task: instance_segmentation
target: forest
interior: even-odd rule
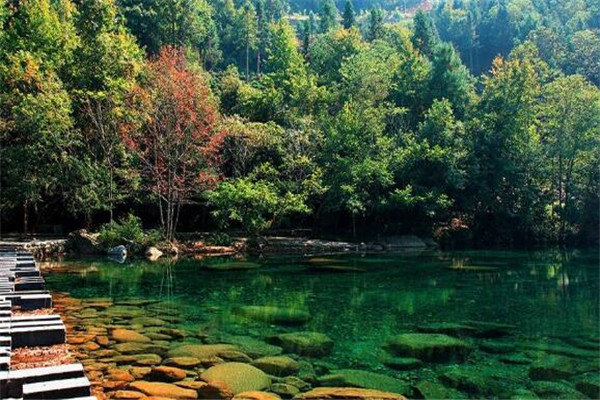
[[[600,0],[445,0],[419,10],[417,2],[382,2],[265,0],[2,0],[0,7],[0,203],[2,232],[51,233],[137,221],[171,241],[181,232],[240,232],[253,237],[275,229],[310,228],[314,233],[344,235],[357,239],[410,232],[446,242],[486,246],[566,243],[582,245],[598,243],[600,162]],[[402,20],[389,17],[399,7],[412,11]]]

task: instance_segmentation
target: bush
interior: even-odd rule
[[[233,239],[229,234],[222,232],[214,232],[209,234],[206,240],[207,243],[211,245],[218,246],[229,246],[233,244]]]
[[[123,244],[144,245],[148,243],[155,242],[160,240],[160,234],[155,231],[150,231],[149,233],[145,233],[142,226],[141,219],[130,213],[126,218],[121,219],[119,222],[115,221],[102,225],[99,231],[99,240],[102,245],[106,247],[112,247]]]

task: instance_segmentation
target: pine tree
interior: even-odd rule
[[[320,28],[320,32],[324,33],[329,31],[337,25],[337,9],[333,0],[323,0],[319,14],[320,22],[319,20]]]
[[[354,7],[351,0],[346,0],[343,16],[343,26],[345,29],[349,29],[357,24],[355,12]]]
[[[384,14],[382,8],[375,7],[370,10],[369,18],[368,23],[369,21],[368,39],[371,41],[381,38],[383,35],[383,22]]]

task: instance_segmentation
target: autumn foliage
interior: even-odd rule
[[[181,205],[190,199],[193,195],[214,185],[218,181],[219,151],[226,132],[220,127],[220,116],[217,105],[202,71],[191,68],[187,65],[183,50],[171,47],[164,47],[158,56],[148,62],[147,76],[140,85],[134,89],[132,104],[140,110],[141,119],[135,124],[130,124],[124,131],[125,143],[135,154],[142,166],[142,173],[147,189],[157,197],[160,210],[161,221],[166,237],[171,240],[174,234]]]

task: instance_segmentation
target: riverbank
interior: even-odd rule
[[[122,254],[124,249],[130,255],[144,255],[151,260],[155,260],[163,256],[177,256],[206,257],[228,255],[301,255],[306,256],[367,253],[372,254],[401,251],[421,251],[427,249],[437,248],[438,244],[431,239],[422,239],[413,235],[390,236],[367,242],[353,242],[304,237],[280,236],[264,236],[251,240],[246,237],[231,237],[228,245],[216,245],[212,243],[209,235],[199,235],[195,238],[184,239],[174,242],[162,242],[144,245],[125,242],[115,247],[107,247],[102,245],[98,239],[98,235],[83,230],[71,233],[65,247],[72,255]]]

